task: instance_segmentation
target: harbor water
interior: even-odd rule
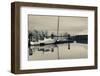
[[[28,50],[29,54],[28,53],[28,58],[29,62],[31,60],[52,60],[67,59],[77,59],[84,58],[88,58],[88,44],[76,43],[70,43],[70,48],[68,48],[68,43],[63,43],[65,44],[53,44],[41,46],[30,46]]]

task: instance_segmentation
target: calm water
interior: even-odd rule
[[[66,43],[64,44],[59,44],[55,45],[51,44],[53,45],[38,46],[31,46],[29,49],[29,54],[28,59],[31,60],[48,60],[63,59],[72,59],[87,58],[88,56],[88,48],[87,44],[72,43],[70,45],[70,49],[68,49],[68,44]]]

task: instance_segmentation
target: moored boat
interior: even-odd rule
[[[36,42],[32,42],[31,40],[30,44],[33,45],[39,45],[52,44],[56,42],[56,40],[54,39],[48,38],[44,38],[44,40],[40,40]]]

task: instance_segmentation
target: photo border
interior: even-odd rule
[[[11,72],[17,74],[33,73],[48,72],[64,71],[67,71],[80,70],[93,69],[97,69],[97,7],[95,6],[96,7],[92,6],[82,6],[78,5],[80,6],[74,5],[67,5],[55,4],[39,3],[19,2],[14,2],[12,3],[11,4]],[[72,9],[87,10],[93,10],[95,14],[94,17],[95,15],[94,20],[95,25],[94,28],[94,35],[95,33],[94,40],[95,38],[94,43],[94,52],[95,50],[94,57],[94,65],[92,66],[80,66],[76,67],[78,66],[73,67],[69,67],[55,68],[38,69],[34,69],[30,70],[31,69],[24,70],[20,70],[20,9],[22,6],[33,7],[40,7],[45,8],[43,7],[48,8],[55,8],[60,9],[58,8],[65,9]]]

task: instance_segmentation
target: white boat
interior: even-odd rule
[[[36,45],[47,44],[51,44],[56,42],[56,40],[54,39],[48,38],[44,38],[44,40],[40,40],[37,42],[30,42],[31,45]]]

